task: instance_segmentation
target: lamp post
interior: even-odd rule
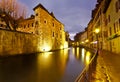
[[[95,30],[97,42],[97,49],[99,49],[99,44],[98,35],[100,31],[99,27],[98,29],[97,27]]]

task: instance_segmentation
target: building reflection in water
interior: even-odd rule
[[[89,64],[90,59],[91,57],[91,53],[85,49],[84,48],[76,47],[76,48],[60,50],[53,52],[40,53],[28,55],[24,55],[24,54],[20,56],[13,57],[3,58],[0,59],[0,82],[74,82],[77,77],[82,71],[85,66],[85,65]]]
[[[51,81],[57,82],[63,77],[65,70],[67,65],[66,65],[69,59],[68,56],[68,49],[63,49],[65,50],[62,50],[54,52],[50,52],[42,53],[38,54],[38,61],[37,59],[38,65],[37,63],[38,67],[38,78],[36,78],[40,81],[45,82],[53,82]],[[50,77],[48,78],[46,80],[46,77]]]

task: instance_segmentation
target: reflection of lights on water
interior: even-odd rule
[[[85,50],[86,49],[82,48],[82,58],[84,58],[85,54]]]
[[[79,47],[77,47],[77,57],[79,60]]]
[[[72,48],[72,52],[75,56],[75,48]]]
[[[64,55],[67,55],[68,57],[68,50],[70,49],[64,49]]]
[[[85,53],[85,49],[83,47],[82,49],[82,61],[84,62]]]
[[[90,62],[90,59],[91,53],[88,51],[86,54],[86,64],[87,66]]]
[[[52,57],[51,56],[52,52],[45,52],[47,53],[42,53],[38,54],[38,65],[41,66],[41,65],[46,68],[50,66],[51,65],[51,61]]]
[[[48,58],[49,60],[49,57],[52,52],[47,53],[49,52],[47,52],[43,54],[43,57],[47,59]]]

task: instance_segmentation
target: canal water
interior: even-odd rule
[[[40,53],[27,55],[17,56],[12,57],[0,58],[0,82],[74,82],[77,77],[82,71],[85,66],[89,63],[90,59],[93,55],[94,54],[90,52],[83,48],[77,47],[76,48],[72,48],[56,51],[52,52]]]

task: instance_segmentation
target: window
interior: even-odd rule
[[[110,24],[111,19],[109,14],[108,17],[108,21]]]
[[[38,21],[37,20],[35,24],[38,25]]]
[[[120,0],[118,0],[118,7],[120,10]]]
[[[53,38],[54,36],[54,31],[53,33]]]
[[[53,22],[53,26],[54,28],[54,24]]]
[[[119,30],[120,28],[120,17],[119,19]]]
[[[38,21],[35,22],[35,27],[38,27]]]
[[[62,38],[62,35],[60,33],[60,38]]]
[[[112,35],[112,31],[111,26],[109,30],[110,32],[110,37]]]
[[[60,26],[60,30],[63,30],[61,28]]]
[[[114,23],[114,33],[116,33],[116,25]]]
[[[105,23],[106,26],[108,24],[108,20],[106,18]]]
[[[29,29],[29,25],[28,23],[28,27]]]
[[[36,16],[38,16],[38,13],[36,13]]]
[[[24,25],[24,29],[26,26],[27,25]]]
[[[47,22],[45,19],[44,21],[45,25]]]
[[[108,32],[106,31],[104,31],[104,37],[108,37]]]
[[[115,4],[116,12],[118,12],[119,8],[119,4],[118,0]]]
[[[33,24],[32,22],[32,26],[33,28]]]
[[[119,25],[117,21],[116,23],[116,30],[118,33],[119,29]]]

